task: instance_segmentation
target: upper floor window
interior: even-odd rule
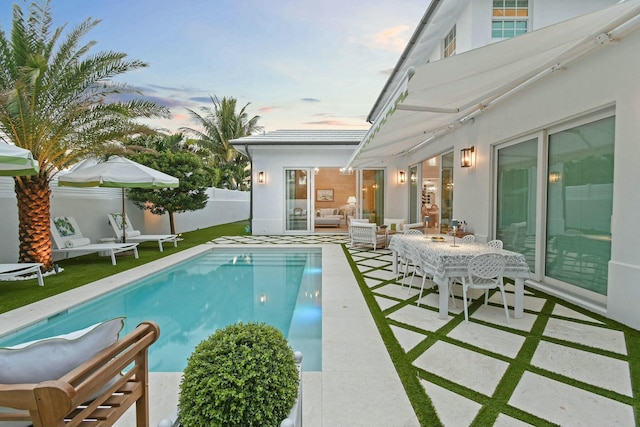
[[[454,25],[450,32],[447,35],[444,40],[444,58],[449,57],[454,55],[456,51],[456,26]]]
[[[528,29],[529,7],[528,0],[493,0],[492,27],[492,38],[511,38],[526,33]]]

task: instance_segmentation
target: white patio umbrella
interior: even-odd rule
[[[106,161],[89,166],[80,166],[68,173],[60,174],[57,185],[76,187],[90,187],[95,186],[122,189],[122,219],[126,219],[125,200],[125,188],[161,188],[178,187],[179,179],[172,176],[125,158],[115,156]],[[123,232],[123,242],[126,236]]]
[[[38,162],[34,159],[32,153],[28,150],[9,144],[0,142],[0,176],[29,176],[38,174],[39,170]]]

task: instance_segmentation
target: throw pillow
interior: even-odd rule
[[[10,347],[0,348],[0,383],[10,384],[39,383],[44,381],[57,379],[97,354],[105,348],[117,341],[124,324],[124,317],[118,317],[71,333],[25,343]]]

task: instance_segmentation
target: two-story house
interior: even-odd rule
[[[566,0],[432,0],[368,116],[372,126],[356,147],[343,143],[337,151],[327,144],[298,137],[295,160],[284,154],[294,147],[262,136],[239,139],[234,143],[252,156],[255,184],[260,172],[270,180],[265,185],[254,185],[253,233],[313,232],[317,204],[322,202],[315,186],[318,152],[324,164],[355,176],[338,203],[344,205],[355,195],[355,216],[368,215],[379,224],[384,217],[405,218],[407,222],[419,222],[428,211],[439,231],[445,231],[454,219],[464,221],[480,242],[500,238],[507,249],[525,253],[531,270],[530,284],[635,327],[640,327],[640,319],[632,302],[640,299],[640,253],[634,246],[640,235],[635,218],[640,210],[635,163],[640,156],[640,145],[635,142],[640,131],[640,86],[636,80],[640,72],[640,0]],[[287,228],[290,207],[279,194],[300,202],[291,181],[310,186],[302,201],[307,222],[303,229]],[[304,177],[285,176],[287,170],[304,170]],[[373,173],[374,178],[363,180],[363,173]]]

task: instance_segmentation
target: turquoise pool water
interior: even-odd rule
[[[67,310],[1,338],[0,347],[70,332],[117,316],[126,316],[124,335],[145,320],[153,320],[159,324],[161,332],[160,339],[149,349],[150,372],[182,372],[186,366],[187,359],[197,344],[220,328],[233,323],[254,321],[267,323],[276,327],[287,337],[292,348],[303,352],[303,371],[321,371],[322,336],[321,317],[321,249],[217,249],[163,270],[92,301]]]

